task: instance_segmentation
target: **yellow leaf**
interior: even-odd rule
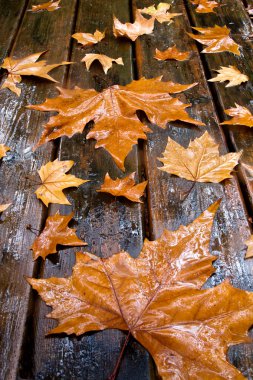
[[[232,117],[232,118],[233,119],[222,122],[221,125],[242,125],[250,127],[253,127],[253,116],[249,110],[245,107],[241,106],[236,103],[235,104],[235,108],[231,108],[226,110],[225,111],[226,114]]]
[[[168,26],[169,25],[174,21],[172,19],[177,16],[179,16],[183,14],[181,13],[170,13],[168,12],[171,6],[170,4],[166,3],[159,3],[157,7],[157,8],[153,5],[149,7],[143,9],[139,9],[137,10],[141,13],[147,14],[155,18],[159,23],[168,22]]]
[[[105,36],[105,32],[101,32],[98,30],[96,30],[94,34],[88,33],[76,33],[72,35],[73,38],[77,40],[77,42],[83,45],[84,46],[90,46],[96,44],[102,40]]]
[[[10,148],[2,144],[0,144],[0,159],[4,157],[5,155],[6,157],[6,152],[10,150]]]
[[[244,82],[245,82],[249,80],[248,76],[242,73],[234,66],[229,65],[231,66],[226,67],[222,66],[219,70],[214,70],[218,72],[217,76],[213,78],[208,80],[210,82],[222,82],[229,81],[229,83],[224,87],[231,87],[239,85]]]
[[[87,70],[89,71],[91,64],[96,60],[98,60],[101,64],[105,73],[106,75],[108,71],[112,66],[113,61],[119,65],[124,65],[122,58],[114,59],[102,54],[86,54],[84,58],[83,57],[82,62],[85,62]]]

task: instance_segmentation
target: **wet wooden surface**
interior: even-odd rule
[[[124,333],[110,330],[81,337],[45,336],[46,332],[55,326],[55,322],[44,317],[50,311],[25,282],[23,276],[48,277],[70,275],[77,249],[63,249],[43,262],[39,260],[33,262],[30,247],[36,237],[25,227],[30,224],[35,228],[42,230],[47,215],[53,214],[59,209],[61,213],[76,212],[72,224],[77,230],[78,236],[88,243],[87,250],[105,258],[123,249],[136,257],[141,249],[144,237],[152,239],[159,237],[164,228],[175,229],[181,224],[189,223],[218,198],[222,198],[222,204],[215,220],[211,244],[212,254],[219,256],[216,264],[217,272],[209,281],[208,286],[214,286],[228,276],[236,287],[253,290],[253,259],[244,261],[245,249],[244,242],[250,234],[249,214],[252,210],[252,185],[248,172],[239,166],[232,179],[219,184],[196,184],[189,194],[190,182],[160,171],[157,157],[161,157],[169,136],[184,146],[207,130],[220,145],[220,153],[243,149],[242,162],[253,165],[253,131],[245,127],[220,127],[219,122],[225,119],[224,111],[236,102],[253,110],[252,43],[250,36],[253,32],[252,23],[241,0],[229,0],[213,14],[197,15],[190,1],[179,0],[172,2],[172,11],[182,13],[171,26],[156,23],[154,34],[138,38],[135,44],[125,39],[115,39],[112,34],[112,14],[116,15],[123,22],[131,20],[135,9],[159,3],[159,1],[137,0],[107,0],[106,5],[100,0],[62,0],[60,9],[54,12],[31,13],[26,11],[39,1],[8,1],[0,0],[1,15],[0,52],[1,59],[10,54],[17,58],[40,51],[49,50],[45,57],[50,63],[68,59],[78,64],[59,68],[51,73],[63,86],[102,89],[113,84],[126,84],[143,76],[150,78],[163,75],[164,79],[182,83],[199,82],[198,86],[180,95],[181,100],[192,103],[190,111],[192,116],[206,123],[206,127],[197,127],[180,123],[172,123],[164,130],[154,125],[146,143],[142,142],[132,150],[126,161],[126,173],[137,171],[136,179],[149,179],[145,203],[141,205],[96,192],[108,171],[113,178],[125,175],[116,166],[108,153],[101,149],[95,149],[95,141],[86,140],[87,129],[80,135],[47,144],[33,152],[33,148],[49,115],[25,109],[25,105],[41,103],[46,97],[53,97],[57,92],[54,85],[44,80],[25,77],[22,81],[22,94],[20,98],[6,90],[0,91],[1,112],[0,141],[12,149],[0,163],[0,203],[12,202],[12,206],[1,216],[0,235],[1,248],[0,259],[0,379],[48,380],[73,379],[106,379],[112,371],[124,339]],[[91,181],[78,188],[65,191],[73,206],[45,208],[34,194],[34,181],[38,180],[37,169],[47,162],[57,157],[62,160],[71,159],[77,162],[70,173]],[[233,36],[242,47],[242,56],[237,58],[232,54],[200,54],[201,46],[185,34],[194,26],[213,26],[226,24],[231,30]],[[153,363],[148,353],[133,339],[129,344],[117,379],[153,379],[157,377]],[[250,82],[227,90],[224,85],[207,82],[214,74],[212,70],[229,64],[235,65],[250,77]],[[253,379],[253,344],[234,346],[229,352],[230,361],[241,370],[246,378]],[[88,52],[104,53],[114,58],[122,57],[125,65],[115,65],[105,76],[99,64],[93,64],[89,73],[80,60]],[[183,62],[159,62],[153,58],[155,47],[162,50],[175,44],[182,50],[192,51],[190,60]],[[84,49],[70,37],[75,32],[93,32],[97,29],[107,31],[107,38],[93,47]]]

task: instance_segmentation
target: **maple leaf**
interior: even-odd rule
[[[164,51],[159,51],[161,50],[156,49],[154,58],[158,59],[156,60],[161,60],[174,59],[180,61],[184,61],[189,59],[191,53],[189,52],[182,52],[177,49],[176,45],[175,45],[171,47],[170,47]]]
[[[239,104],[235,103],[235,107],[225,110],[226,114],[232,117],[232,119],[219,123],[222,125],[242,125],[250,127],[253,127],[253,116],[252,114],[246,107],[238,105]]]
[[[247,248],[246,258],[250,258],[253,257],[253,235],[249,236],[251,237],[244,243],[246,244],[248,249]]]
[[[59,320],[59,325],[50,332],[81,335],[88,332],[109,329],[117,329],[129,331],[126,342],[128,341],[130,334],[148,350],[154,359],[161,379],[240,379],[244,378],[236,368],[226,361],[226,352],[232,344],[249,342],[247,332],[252,324],[253,293],[234,288],[226,281],[214,288],[200,289],[204,283],[214,270],[211,262],[216,258],[210,255],[209,248],[211,229],[214,215],[219,203],[213,205],[187,227],[182,226],[176,231],[165,231],[159,239],[153,242],[145,241],[142,251],[137,259],[133,258],[125,251],[106,259],[102,259],[90,254],[77,254],[77,261],[69,278],[27,279],[33,288],[37,290],[45,302],[54,309],[48,316]]]
[[[219,156],[218,146],[209,134],[206,131],[203,135],[190,142],[188,148],[183,147],[170,138],[168,138],[168,142],[164,154],[163,152],[164,158],[159,158],[160,161],[164,163],[164,166],[159,168],[161,170],[173,174],[191,181],[202,182],[212,182],[217,183],[222,181],[227,178],[231,178],[231,172],[237,164],[242,152],[236,153],[229,153],[223,156]]]
[[[155,19],[153,17],[148,20],[142,16],[140,12],[136,11],[135,16],[135,22],[133,23],[121,23],[114,15],[113,22],[113,33],[115,37],[127,37],[133,41],[134,41],[140,36],[146,34],[150,34],[153,32]]]
[[[196,35],[191,33],[187,33],[190,37],[203,44],[207,46],[201,53],[217,53],[227,51],[234,53],[236,55],[240,55],[239,47],[241,46],[234,42],[232,38],[229,35],[230,29],[225,26],[221,27],[216,25],[214,27],[202,28],[193,27],[194,30],[198,31],[201,35]]]
[[[41,11],[46,10],[50,12],[54,11],[60,8],[59,3],[60,5],[61,0],[56,1],[52,0],[49,1],[49,2],[37,5],[32,5],[32,9],[28,11],[37,12]]]
[[[71,187],[77,187],[86,182],[88,182],[87,180],[83,180],[72,175],[66,175],[65,173],[69,171],[75,162],[71,160],[65,161],[59,161],[57,158],[54,162],[49,162],[41,167],[38,171],[40,177],[42,182],[41,186],[35,191],[37,198],[42,200],[42,201],[47,207],[49,203],[54,203],[61,204],[70,205],[68,200],[62,191],[64,189]]]
[[[151,122],[165,128],[167,122],[178,120],[203,126],[202,122],[192,119],[184,109],[192,104],[185,104],[176,98],[172,98],[170,94],[174,94],[189,89],[197,84],[183,85],[170,82],[161,82],[162,77],[150,79],[143,78],[137,81],[134,81],[125,86],[114,85],[99,93],[92,89],[87,90],[76,88],[72,90],[59,89],[61,95],[53,99],[47,99],[44,104],[30,106],[27,108],[43,111],[56,111],[60,114],[51,117],[49,121],[45,126],[45,130],[40,139],[37,145],[38,146],[64,135],[70,137],[77,133],[81,133],[87,123],[93,120],[95,124],[94,128],[87,134],[87,139],[93,138],[97,140],[96,148],[103,147],[110,153],[118,166],[124,171],[124,162],[126,157],[131,150],[133,145],[137,143],[138,139],[147,139],[145,132],[150,132],[151,130],[139,120],[136,114],[137,109],[145,112]]]
[[[41,234],[35,240],[31,248],[33,250],[33,254],[34,260],[41,256],[44,260],[48,255],[57,252],[56,247],[58,244],[66,246],[83,246],[88,244],[78,238],[75,232],[76,230],[68,227],[68,224],[73,217],[74,213],[67,215],[60,215],[58,211],[54,216],[49,216],[46,221],[45,227]]]
[[[91,64],[96,60],[98,60],[101,64],[105,73],[106,75],[108,71],[112,66],[113,61],[119,65],[124,65],[122,58],[114,59],[102,54],[94,54],[90,53],[92,54],[86,54],[82,60],[82,62],[85,62],[87,70],[89,71]]]
[[[211,13],[211,12],[215,13],[213,9],[219,6],[219,5],[216,1],[206,0],[191,0],[191,3],[195,5],[198,5],[196,9],[196,12],[199,13]]]
[[[134,178],[135,176],[135,172],[134,172],[124,178],[120,179],[119,178],[115,180],[111,179],[108,173],[106,174],[103,185],[101,187],[97,192],[102,192],[109,193],[115,196],[122,196],[134,202],[136,202],[143,203],[140,199],[143,195],[145,189],[147,185],[148,181],[145,181],[136,185],[135,182]]]
[[[24,58],[18,59],[14,59],[10,57],[6,57],[0,67],[8,71],[8,75],[1,88],[1,89],[6,88],[10,89],[13,92],[20,96],[21,90],[15,85],[21,82],[21,76],[35,76],[50,80],[50,81],[57,82],[56,80],[51,77],[48,73],[55,68],[64,65],[70,64],[73,62],[63,62],[56,64],[47,65],[45,60],[40,61],[36,62],[41,55],[45,53],[45,51],[30,55]]]
[[[222,82],[229,81],[229,83],[224,87],[231,87],[239,85],[244,82],[248,81],[249,80],[248,76],[242,73],[234,66],[229,65],[231,66],[226,67],[222,66],[219,70],[214,70],[218,72],[217,76],[213,78],[208,80],[208,81],[213,82]]]
[[[168,22],[168,26],[169,25],[174,21],[172,19],[175,17],[182,15],[182,13],[170,13],[168,12],[171,6],[170,4],[166,3],[159,3],[156,9],[155,5],[150,6],[142,9],[138,9],[139,12],[142,13],[147,14],[155,18],[159,23]]]
[[[11,149],[3,144],[0,144],[0,159],[4,157],[5,155],[6,157],[6,152],[10,150]]]
[[[73,38],[77,40],[77,42],[83,45],[84,46],[90,46],[96,44],[102,40],[103,40],[105,36],[105,32],[101,32],[98,30],[96,30],[94,34],[88,33],[76,33],[72,35]]]
[[[11,204],[11,203],[7,204],[0,204],[0,213],[4,212]]]

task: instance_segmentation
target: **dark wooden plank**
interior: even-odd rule
[[[136,55],[137,59],[139,76],[154,77],[162,74],[165,80],[170,80],[181,83],[188,83],[199,82],[199,85],[179,97],[188,103],[192,103],[190,114],[206,123],[206,127],[196,127],[177,122],[178,123],[170,123],[166,130],[153,126],[154,133],[149,135],[149,139],[145,151],[146,171],[149,182],[148,198],[152,238],[157,238],[162,232],[164,228],[175,229],[181,224],[186,224],[194,219],[213,202],[219,198],[223,200],[215,220],[211,242],[211,251],[219,257],[216,262],[217,272],[208,282],[208,286],[218,284],[225,278],[230,278],[235,286],[246,289],[252,289],[253,280],[252,275],[252,260],[244,261],[245,249],[244,241],[250,234],[247,218],[236,177],[221,184],[203,184],[197,183],[187,196],[186,195],[192,186],[191,182],[162,172],[157,167],[161,165],[157,160],[162,154],[165,148],[168,136],[187,147],[190,140],[200,136],[206,129],[220,145],[220,151],[223,155],[227,150],[224,137],[219,126],[212,99],[205,77],[199,54],[194,41],[186,35],[186,31],[190,31],[190,27],[183,1],[178,1],[172,8],[172,12],[182,12],[183,16],[175,18],[175,22],[171,26],[156,24],[154,35],[146,36],[137,41]],[[247,378],[252,379],[252,358],[253,349],[252,345],[239,345],[230,350],[230,359],[243,373]],[[156,48],[163,49],[175,43],[181,51],[193,51],[190,60],[183,62],[171,61],[164,62],[155,60],[153,56]],[[148,0],[138,0],[134,3],[139,8],[150,5]],[[154,1],[156,5],[160,2]]]
[[[7,158],[3,162],[0,169],[1,187],[1,201],[10,201],[12,205],[4,215],[0,233],[1,246],[0,265],[1,276],[0,281],[0,303],[1,325],[0,358],[1,367],[0,372],[0,379],[16,379],[16,373],[23,335],[30,292],[30,288],[23,278],[24,275],[32,276],[34,269],[30,248],[35,235],[25,229],[29,223],[35,228],[40,228],[44,216],[42,204],[36,197],[34,193],[34,183],[24,177],[29,176],[34,176],[35,180],[39,180],[35,171],[52,157],[53,145],[49,145],[33,153],[32,148],[38,138],[39,128],[47,116],[29,111],[24,108],[27,104],[42,101],[46,96],[55,93],[54,86],[48,81],[31,78],[22,80],[22,94],[20,98],[6,90],[0,91],[1,113],[1,142],[10,147],[11,151]],[[33,53],[49,49],[47,56],[49,63],[68,59],[68,49],[75,9],[75,1],[62,0],[62,10],[50,13],[44,12],[35,14],[26,12],[11,54],[18,58]],[[56,69],[53,75],[58,80],[63,81],[65,68]],[[28,2],[29,9],[35,1]]]
[[[71,198],[72,208],[75,212],[75,225],[79,235],[89,244],[86,250],[100,256],[107,257],[124,249],[134,256],[138,255],[143,243],[143,206],[96,192],[108,170],[113,177],[125,175],[116,166],[109,154],[102,149],[94,150],[95,141],[86,140],[86,132],[69,139],[62,139],[58,156],[61,160],[72,159],[77,163],[71,172],[79,177],[92,180],[89,184],[83,185],[79,189],[71,191]],[[59,336],[45,337],[45,334],[57,323],[44,317],[50,311],[40,299],[36,304],[36,319],[34,323],[34,334],[33,351],[30,356],[26,358],[26,368],[33,370],[22,372],[22,376],[38,379],[87,379],[91,380],[100,379],[106,379],[112,372],[125,338],[124,334],[116,330],[91,334],[77,338],[73,336],[69,337]],[[126,84],[133,79],[131,44],[123,40],[116,40],[112,35],[112,18],[113,14],[125,21],[129,21],[129,11],[128,0],[108,0],[105,7],[101,0],[80,0],[79,5],[76,32],[93,32],[97,29],[107,31],[106,39],[92,48],[84,49],[75,43],[71,59],[79,62],[86,52],[93,52],[102,53],[117,58],[122,56],[125,66],[114,65],[106,77],[103,73],[102,68],[96,63],[88,74],[82,62],[70,69],[69,83],[70,88],[76,85],[85,88],[95,87],[98,91],[110,84]],[[119,379],[150,379],[149,357],[145,350],[134,340],[129,345],[120,370]],[[75,259],[74,253],[77,249],[67,249],[46,260],[44,268],[40,275],[47,278],[53,276],[60,277],[70,275]],[[126,174],[138,170],[139,161],[136,147],[127,159]],[[70,208],[60,207],[61,213],[68,213]],[[54,213],[56,209],[52,208],[50,213]]]

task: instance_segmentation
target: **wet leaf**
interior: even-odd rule
[[[69,171],[72,167],[75,162],[70,160],[66,161],[59,161],[57,158],[54,162],[49,162],[41,167],[38,171],[40,177],[42,182],[41,186],[35,191],[37,198],[42,200],[42,201],[47,207],[49,203],[54,203],[61,204],[70,205],[70,203],[62,191],[64,189],[71,187],[77,187],[84,183],[89,181],[80,179],[70,174],[66,175],[65,173]]]
[[[249,236],[251,237],[244,243],[247,245],[247,249],[246,258],[249,258],[253,257],[253,235]]]
[[[36,62],[42,54],[46,52],[39,52],[23,58],[19,59],[14,59],[10,57],[5,58],[0,68],[6,69],[8,72],[8,76],[2,85],[1,89],[6,88],[10,89],[11,91],[15,93],[19,96],[21,93],[21,89],[16,86],[22,80],[21,76],[35,76],[49,80],[54,82],[58,82],[47,74],[55,68],[64,65],[70,64],[73,62],[66,62],[64,61],[60,63],[47,65],[45,60],[40,61]]]
[[[181,13],[172,13],[168,12],[171,6],[170,4],[166,3],[159,3],[156,9],[155,5],[150,6],[143,9],[138,9],[139,12],[145,14],[147,14],[153,17],[160,23],[168,22],[168,26],[169,25],[173,22],[173,18],[179,16],[183,14]]]
[[[135,173],[136,172],[134,172],[124,178],[120,179],[119,178],[115,180],[111,179],[108,173],[107,173],[105,177],[104,182],[99,190],[96,191],[101,192],[103,192],[112,194],[114,196],[122,196],[134,202],[138,202],[142,203],[140,199],[143,195],[148,181],[145,181],[141,183],[137,184],[135,184],[135,179],[134,181]]]
[[[11,204],[12,203],[7,203],[9,204],[0,204],[0,213],[4,212]]]
[[[43,111],[57,111],[58,115],[51,117],[49,121],[45,126],[45,130],[37,146],[39,146],[49,141],[65,135],[70,137],[77,133],[81,133],[87,123],[93,120],[95,124],[94,128],[87,134],[87,139],[93,138],[97,140],[96,148],[102,147],[110,153],[118,166],[123,170],[125,158],[139,139],[147,139],[146,132],[150,132],[150,129],[139,120],[136,114],[137,109],[145,112],[150,121],[165,129],[168,121],[178,120],[199,125],[204,124],[191,118],[185,110],[190,104],[185,104],[170,95],[184,91],[196,85],[196,83],[187,85],[183,85],[170,82],[161,82],[162,77],[157,78],[149,79],[142,78],[125,86],[115,85],[99,93],[92,89],[85,90],[78,88],[71,90],[59,89],[60,95],[53,99],[47,99],[44,104],[30,106],[28,108]]]
[[[73,38],[77,40],[77,42],[83,45],[84,46],[91,46],[98,43],[99,42],[105,37],[105,32],[101,32],[98,30],[96,30],[94,34],[88,33],[76,33],[72,35]]]
[[[214,14],[214,8],[221,6],[215,1],[209,0],[191,0],[191,3],[195,5],[197,5],[196,12],[199,13],[209,13],[213,12]]]
[[[69,222],[74,217],[74,213],[67,215],[60,215],[58,211],[54,216],[49,216],[46,221],[45,227],[41,234],[35,240],[32,246],[34,260],[41,256],[44,260],[49,255],[57,252],[56,248],[58,244],[66,246],[83,246],[88,244],[78,238],[76,234],[76,230],[68,227]]]
[[[226,67],[222,66],[219,70],[214,70],[218,72],[217,76],[213,78],[208,80],[210,82],[222,82],[229,81],[229,83],[224,87],[231,87],[239,85],[244,82],[246,82],[249,80],[248,76],[242,73],[234,66],[229,65],[231,66]]]
[[[145,241],[142,251],[137,259],[132,258],[127,252],[121,252],[105,260],[90,254],[77,254],[77,261],[72,276],[67,278],[27,279],[33,288],[37,290],[45,302],[54,309],[48,316],[59,321],[59,325],[50,332],[81,335],[88,332],[109,329],[119,329],[128,332],[150,352],[157,366],[158,372],[162,379],[179,379],[183,380],[194,379],[244,379],[243,375],[226,360],[226,353],[231,345],[250,341],[247,332],[252,324],[253,302],[253,293],[234,288],[226,281],[214,288],[200,289],[214,270],[211,262],[216,258],[209,253],[210,234],[214,215],[219,203],[215,203],[191,224],[186,227],[182,226],[175,232],[165,230],[161,237],[153,242]]]
[[[113,61],[119,65],[124,65],[123,61],[121,57],[116,59],[108,57],[108,56],[101,54],[86,54],[82,60],[82,62],[85,62],[87,70],[89,71],[91,64],[96,60],[98,60],[101,64],[106,75],[108,71],[112,66]]]
[[[52,0],[51,1],[37,5],[32,5],[32,9],[30,11],[34,12],[38,12],[41,11],[46,10],[50,12],[54,11],[60,8],[59,3],[60,5],[61,0],[56,1]]]
[[[225,113],[231,117],[233,119],[222,122],[221,125],[242,125],[250,127],[253,127],[253,116],[252,114],[246,107],[238,105],[239,104],[235,103],[235,107],[225,110]]]
[[[185,148],[170,138],[168,138],[168,142],[165,150],[163,154],[164,157],[159,159],[164,165],[163,167],[159,167],[160,170],[173,174],[191,181],[202,182],[212,182],[217,183],[222,181],[227,178],[231,178],[231,172],[238,163],[241,153],[231,153],[221,156],[219,154],[218,145],[206,131],[203,135],[190,142],[188,148]]]
[[[3,144],[0,144],[0,159],[4,157],[5,155],[6,157],[6,152],[10,150],[11,149]]]
[[[121,23],[114,15],[113,24],[113,33],[115,37],[126,37],[134,41],[140,36],[146,34],[150,34],[153,32],[154,26],[154,17],[150,18],[149,20],[143,17],[140,12],[136,11],[135,16],[135,22],[133,23]]]
[[[230,29],[225,26],[222,27],[215,25],[215,27],[201,28],[193,27],[194,30],[198,31],[201,35],[197,35],[190,33],[187,34],[194,39],[202,44],[208,46],[201,53],[217,53],[227,51],[234,53],[236,55],[240,55],[239,46],[229,35]]]
[[[154,58],[155,58],[158,60],[164,60],[173,59],[179,61],[184,61],[189,59],[191,53],[189,52],[182,52],[177,49],[176,45],[175,45],[171,47],[170,47],[164,51],[159,51],[161,50],[156,49]]]

